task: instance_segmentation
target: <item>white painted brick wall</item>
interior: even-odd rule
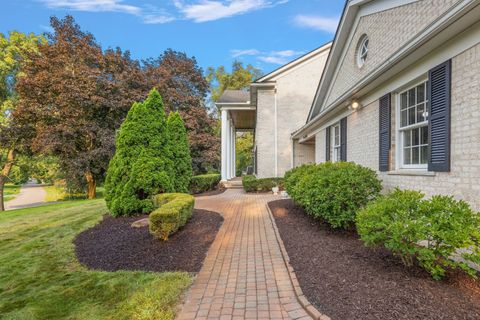
[[[326,161],[326,144],[325,146],[326,138],[326,131],[322,130],[315,135],[315,147],[316,145],[315,152],[315,162],[317,163],[321,163]]]
[[[278,172],[278,176],[283,176],[285,172],[292,168],[292,146],[291,133],[305,124],[328,54],[328,51],[320,54],[303,63],[300,67],[287,72],[276,80],[277,96]],[[258,165],[257,176],[261,178],[274,176],[275,161],[274,156],[274,101],[273,90],[267,93],[259,88],[258,93],[256,142]],[[296,150],[300,152],[294,157],[303,162],[314,162],[314,147],[300,147]]]

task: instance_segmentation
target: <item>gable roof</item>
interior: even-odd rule
[[[331,49],[332,41],[326,43],[319,47],[307,53],[288,63],[282,66],[254,81],[254,83],[261,83],[271,81],[276,77],[308,61],[314,57]]]
[[[224,92],[217,102],[218,104],[233,103],[249,103],[250,101],[250,95],[249,91],[243,90],[225,90]]]

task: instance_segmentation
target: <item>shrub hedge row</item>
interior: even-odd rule
[[[294,201],[305,209],[308,214],[324,220],[335,228],[340,227],[344,228],[355,225],[361,238],[367,246],[384,246],[402,259],[405,265],[412,266],[415,260],[436,279],[441,279],[448,268],[461,268],[474,277],[477,273],[468,262],[480,264],[480,213],[473,212],[467,203],[448,196],[434,196],[429,199],[424,199],[424,195],[418,191],[397,189],[386,195],[380,196],[381,184],[374,171],[356,164],[344,162],[329,163],[305,165],[291,170],[285,174],[285,188]],[[465,260],[451,260],[452,256],[459,255]]]
[[[201,175],[193,176],[190,183],[190,191],[192,194],[196,194],[208,191],[213,190],[216,188],[219,183],[221,179],[221,175],[219,174],[203,174],[205,175]]]
[[[177,193],[167,193],[163,194],[160,194],[153,197],[153,202],[156,208],[149,216],[149,225],[150,233],[160,240],[167,240],[170,235],[186,224],[192,214],[195,200],[193,196],[187,194]]]
[[[243,189],[247,192],[264,192],[271,191],[272,188],[278,186],[281,190],[284,186],[284,178],[266,178],[258,179],[252,175],[247,175],[242,178]]]

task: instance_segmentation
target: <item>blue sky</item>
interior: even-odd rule
[[[190,56],[195,56],[202,67],[225,65],[229,67],[234,58],[262,69],[266,73],[295,58],[331,40],[343,8],[344,0],[142,0],[12,0],[3,2],[0,14],[0,33],[6,33],[11,30],[26,32],[42,33],[49,30],[49,16],[54,15],[61,17],[67,14],[73,15],[82,28],[92,33],[103,48],[118,46],[131,51],[133,57],[140,59],[157,56],[167,48],[185,52]]]

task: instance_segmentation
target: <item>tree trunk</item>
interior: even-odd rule
[[[96,182],[92,172],[91,171],[87,171],[85,174],[85,176],[87,183],[88,187],[87,192],[87,198],[91,200],[96,198]]]
[[[6,162],[0,174],[0,212],[5,211],[4,202],[4,186],[7,178],[10,172],[14,162],[14,151],[15,150],[11,149],[8,152]]]

